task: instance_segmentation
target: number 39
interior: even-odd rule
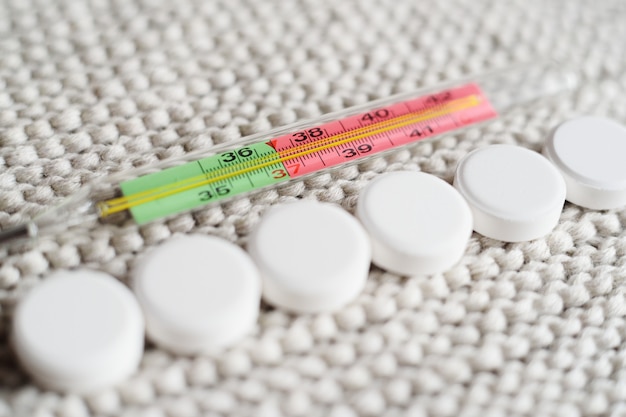
[[[342,153],[345,158],[351,158],[361,154],[370,152],[372,150],[372,146],[368,144],[362,144],[356,147],[356,149],[352,148],[348,148],[343,150]]]

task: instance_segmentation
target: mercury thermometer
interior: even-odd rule
[[[323,116],[317,119],[297,123],[189,154],[173,160],[96,180],[60,204],[22,224],[0,231],[0,244],[7,244],[55,234],[75,226],[102,223],[125,224],[130,221],[139,225],[237,197],[369,158],[448,133],[454,133],[492,120],[517,108],[543,98],[571,90],[577,86],[576,74],[554,62],[516,67],[391,97]]]

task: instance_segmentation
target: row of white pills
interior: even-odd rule
[[[508,145],[495,145],[474,151],[459,163],[453,186],[432,175],[415,172],[397,172],[379,176],[361,192],[356,212],[359,221],[337,206],[310,201],[281,205],[269,209],[249,237],[248,253],[232,243],[210,236],[177,236],[141,257],[134,268],[132,285],[136,298],[126,287],[108,275],[92,271],[58,272],[25,296],[16,311],[13,326],[13,344],[24,367],[46,388],[85,392],[116,383],[130,375],[137,368],[143,349],[144,319],[147,336],[158,345],[178,354],[193,354],[227,346],[248,333],[257,320],[261,295],[269,303],[292,312],[305,313],[337,309],[354,299],[363,289],[371,262],[390,271],[408,275],[441,273],[460,260],[473,230],[492,238],[508,241],[530,240],[548,234],[558,221],[565,198],[582,206],[605,209],[626,205],[626,169],[619,156],[626,155],[626,129],[611,121],[594,118],[582,118],[562,124],[548,139],[544,152],[550,160],[525,148]]]

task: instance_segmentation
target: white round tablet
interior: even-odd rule
[[[260,279],[258,271],[247,253],[237,245],[215,236],[186,235],[176,236],[145,254],[138,260],[133,272],[133,288],[146,317],[146,329],[148,337],[159,346],[177,354],[194,354],[234,343],[253,328],[257,319],[260,303]]]
[[[267,211],[251,233],[248,245],[248,250],[260,269],[263,281],[263,296],[268,303],[287,310],[304,313],[335,310],[353,300],[362,290],[368,275],[371,259],[371,250],[368,236],[356,219],[338,206],[312,201],[300,201],[272,207]]]
[[[13,321],[12,339],[16,354],[24,367],[42,386],[50,389],[86,393],[117,384],[135,372],[142,356],[144,337],[144,322],[138,303],[127,287],[109,275],[91,270],[58,271],[26,294],[17,307]]]
[[[546,235],[557,225],[564,203],[566,189],[564,180],[556,168],[543,156],[526,148],[510,145],[491,145],[472,152],[459,162],[454,179],[454,186],[463,196],[471,207],[474,220],[474,230],[484,236],[508,242],[516,242],[532,240]]]
[[[464,253],[468,241],[472,233],[472,215],[469,206],[458,192],[445,181],[435,176],[420,172],[401,171],[385,174],[375,179],[361,192],[357,207],[357,216],[361,221],[371,238],[373,250],[372,258],[375,264],[390,271],[405,275],[432,274],[445,271],[458,262]]]
[[[567,187],[567,200],[583,207],[600,210],[618,208],[626,205],[626,127],[606,118],[594,117],[581,117],[561,123],[547,139],[544,149],[544,153],[555,165],[564,177]]]

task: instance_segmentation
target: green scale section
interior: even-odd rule
[[[287,181],[290,177],[282,162],[278,161],[281,156],[272,147],[265,143],[256,143],[161,171],[126,181],[120,184],[123,195],[131,200],[135,194],[160,190],[172,190],[199,182],[198,186],[136,205],[129,209],[137,224],[143,224],[153,220],[196,208],[219,200],[248,192],[258,188]],[[252,170],[248,169],[260,165],[275,158],[277,163]],[[214,177],[227,177],[216,181],[208,179]],[[200,183],[205,180],[205,184]]]

